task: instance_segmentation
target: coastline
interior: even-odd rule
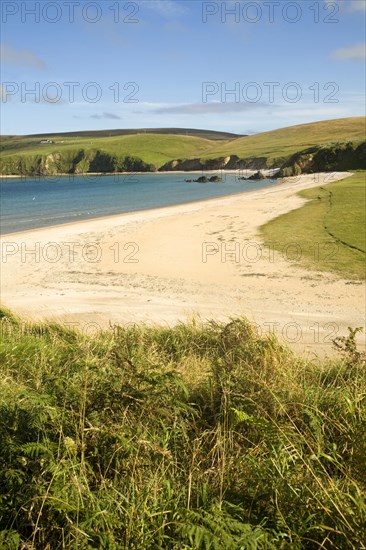
[[[143,172],[111,172],[107,173],[101,172],[91,172],[79,174],[61,173],[51,175],[8,175],[0,174],[0,179],[13,178],[25,178],[23,179],[40,178],[47,179],[61,177],[98,177],[124,175],[142,175],[146,174],[150,175],[169,174],[200,174],[204,173],[213,174],[221,173],[234,174],[240,172],[256,172],[259,170],[253,169],[229,169],[207,170],[201,169],[203,170],[184,171],[180,170],[160,171],[159,170],[150,172],[145,171]],[[264,169],[260,171],[266,174],[271,175],[275,171],[280,169],[275,168],[273,169]]]
[[[68,221],[26,229],[22,229],[18,231],[8,231],[2,232],[0,223],[0,238],[5,236],[16,235],[53,227],[66,226],[78,223],[84,223],[93,220],[102,220],[114,217],[142,212],[148,213],[152,211],[169,208],[176,206],[182,206],[209,202],[243,194],[251,193],[253,190],[246,191],[242,189],[234,192],[230,192],[226,195],[211,197],[206,199],[196,198],[182,202],[153,207],[141,208],[124,212],[119,212],[110,214],[98,215],[77,220],[72,219]],[[120,175],[126,176],[133,175],[165,175],[180,174],[195,175],[202,174],[202,171],[165,171],[163,172],[123,172],[110,174],[100,173],[93,173],[81,175],[83,177],[110,177],[114,177]],[[223,176],[228,175],[233,175],[243,173],[243,171],[233,170],[222,170],[221,173]],[[28,176],[23,179],[28,179],[33,178],[47,181],[52,181],[53,176],[49,177],[38,176],[28,177]],[[72,174],[58,174],[54,179],[69,177],[67,178],[79,177]],[[267,179],[271,181],[271,177],[273,170],[262,170],[263,174],[268,176]],[[275,178],[269,187],[282,184],[282,180]],[[0,176],[0,180],[4,180],[8,177],[16,179],[22,178],[23,176]],[[217,175],[218,172],[214,170],[204,172],[209,175],[212,174]],[[247,174],[255,173],[258,170],[245,170]]]
[[[30,234],[34,232],[77,225],[87,224],[88,222],[114,220],[119,221],[120,218],[124,218],[135,215],[140,218],[142,214],[146,215],[146,219],[157,216],[170,215],[178,214],[195,210],[197,208],[189,209],[195,206],[199,209],[212,204],[220,205],[222,201],[228,200],[232,198],[244,196],[252,194],[261,193],[274,188],[285,183],[287,177],[270,186],[259,190],[240,191],[223,196],[204,199],[200,199],[192,200],[187,202],[153,208],[141,209],[128,212],[88,218],[83,220],[73,221],[30,229],[7,233],[0,233],[0,240],[4,237],[18,236],[24,234]]]
[[[227,320],[234,316],[244,316],[257,324],[264,333],[272,327],[294,350],[305,353],[331,353],[330,323],[337,325],[337,335],[347,334],[347,327],[362,325],[365,300],[362,285],[354,285],[332,274],[307,270],[285,259],[279,254],[272,260],[262,245],[258,227],[275,217],[301,206],[307,202],[297,195],[298,191],[323,184],[330,174],[320,174],[287,179],[271,187],[223,197],[159,208],[86,220],[2,236],[2,301],[5,306],[29,319],[62,321],[81,328],[92,325],[101,329],[112,325],[138,322],[169,325],[194,318]],[[245,249],[255,251],[256,246],[261,256],[255,261],[243,253]],[[295,340],[288,335],[295,329],[301,333],[301,338]],[[347,177],[349,173],[333,174],[333,181]],[[239,249],[239,262],[234,256]],[[315,342],[314,326],[318,328]],[[5,259],[4,250],[9,252]]]

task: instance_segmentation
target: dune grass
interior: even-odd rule
[[[182,325],[169,329],[134,326],[88,336],[57,325],[24,324],[4,309],[1,313],[0,382],[0,547],[6,549],[169,549],[173,550],[363,549],[366,523],[365,483],[366,477],[366,370],[363,356],[355,350],[354,335],[337,343],[342,352],[337,360],[316,364],[300,359],[273,338],[260,338],[244,318],[225,325],[215,323]]]
[[[312,269],[323,271],[331,271],[343,276],[356,279],[366,279],[366,273],[366,172],[361,171],[341,181],[326,184],[300,192],[299,195],[309,200],[304,206],[274,219],[262,226],[261,231],[267,246],[271,246],[285,254],[287,258],[300,262]]]

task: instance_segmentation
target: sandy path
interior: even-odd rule
[[[220,199],[88,221],[4,236],[1,245],[1,302],[14,311],[31,318],[62,320],[90,332],[113,323],[137,322],[141,321],[168,324],[198,316],[203,320],[211,318],[222,319],[232,316],[243,315],[256,322],[263,333],[273,331],[299,352],[331,353],[333,337],[347,333],[347,326],[365,326],[365,285],[341,279],[331,274],[305,270],[287,259],[283,253],[270,251],[264,247],[258,234],[259,226],[272,218],[302,205],[305,201],[296,195],[297,191],[328,182],[330,175],[320,174],[290,178],[274,187]],[[332,174],[332,181],[350,174]]]

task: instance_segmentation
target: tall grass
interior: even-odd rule
[[[1,313],[0,432],[0,548],[9,549],[220,549],[365,549],[366,515],[366,371],[363,355],[356,351],[352,337],[338,341],[340,359],[316,364],[300,359],[273,338],[260,338],[246,320],[238,319],[226,325],[213,323],[203,326],[193,323],[168,329],[137,326],[112,330],[91,338],[57,325],[23,324],[5,310]]]

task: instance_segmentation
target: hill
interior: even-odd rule
[[[48,175],[46,174],[100,172],[105,173],[131,171],[235,169],[246,168],[287,168],[285,175],[306,171],[321,170],[324,164],[326,170],[365,168],[364,147],[358,148],[365,139],[365,116],[311,123],[285,128],[252,136],[239,137],[234,135],[203,130],[152,129],[132,134],[136,130],[124,130],[68,133],[64,134],[3,137],[1,146],[2,156],[0,167],[1,174]],[[116,135],[104,135],[117,131]]]
[[[208,139],[189,136],[161,134],[136,134],[110,137],[69,137],[59,141],[50,140],[52,143],[41,143],[42,140],[33,138],[28,141],[24,139],[6,140],[2,143],[2,163],[1,172],[13,174],[23,173],[27,174],[36,173],[80,173],[92,171],[108,172],[132,170],[153,171],[167,162],[182,155],[187,158],[207,153],[214,142]],[[126,166],[125,158],[134,159],[133,164],[129,161]]]
[[[214,146],[206,158],[230,155],[235,155],[242,159],[249,158],[265,158],[269,161],[276,161],[281,162],[297,152],[317,145],[328,146],[335,143],[349,142],[360,143],[366,139],[366,117],[352,117],[305,124],[283,128],[250,136],[244,139],[240,138],[228,144]]]
[[[107,137],[127,135],[154,134],[183,135],[213,140],[234,139],[245,136],[228,132],[223,132],[211,130],[184,128],[141,128],[139,129],[118,129],[96,130],[58,133],[34,134],[23,137],[26,138],[60,138],[71,137],[75,138],[82,137],[88,137],[92,138],[101,137]]]

